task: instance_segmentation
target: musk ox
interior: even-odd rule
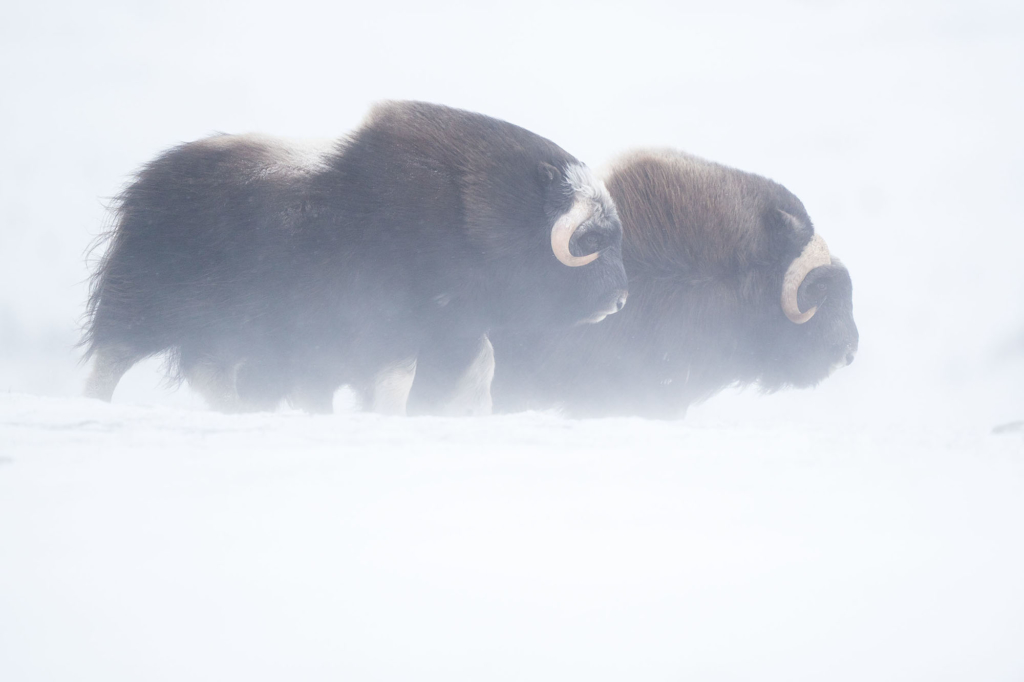
[[[606,189],[581,162],[550,141],[505,121],[442,106],[415,102],[389,102],[375,106],[362,126],[347,138],[320,144],[301,144],[258,135],[220,135],[175,147],[146,165],[118,199],[109,245],[92,280],[84,345],[95,363],[85,393],[108,401],[123,373],[143,357],[168,352],[174,374],[197,388],[215,408],[227,411],[272,409],[284,398],[309,411],[329,412],[335,388],[351,384],[369,409],[392,414],[410,410],[489,411],[493,359],[487,331],[504,327],[552,328],[597,321],[624,306],[627,282],[621,259],[621,225]]]
[[[630,305],[620,314],[594,327],[578,327],[559,333],[506,329],[492,335],[497,367],[492,388],[495,410],[504,411],[560,405],[573,415],[638,415],[663,418],[681,416],[690,404],[705,399],[728,385],[756,383],[770,392],[786,386],[811,387],[837,369],[852,362],[858,346],[858,333],[852,314],[852,286],[848,270],[830,254],[798,198],[776,182],[674,151],[640,151],[621,158],[604,178],[624,225],[623,258],[629,279]]]

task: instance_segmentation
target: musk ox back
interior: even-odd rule
[[[680,416],[689,404],[707,398],[730,384],[758,384],[770,392],[787,386],[810,387],[853,360],[859,337],[852,315],[852,286],[848,270],[830,254],[799,200],[783,186],[764,178],[674,151],[640,151],[616,161],[605,179],[624,226],[623,257],[630,285],[630,304],[622,313],[600,325],[555,333],[514,331],[492,335],[497,363],[493,389],[496,410],[511,410],[558,405],[577,415],[631,414],[658,417]]]
[[[141,357],[170,352],[176,372],[204,393],[214,407],[229,411],[273,408],[283,397],[312,411],[329,411],[335,388],[350,383],[372,409],[384,412],[424,409],[488,410],[492,355],[486,332],[504,326],[559,327],[598,319],[621,308],[627,287],[621,260],[621,226],[606,190],[579,161],[548,140],[501,120],[437,105],[407,102],[379,104],[351,137],[319,144],[299,144],[262,136],[218,136],[173,148],[143,168],[120,198],[109,246],[93,278],[86,338],[87,354],[96,357],[86,394],[109,400],[121,375]]]

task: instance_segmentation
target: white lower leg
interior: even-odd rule
[[[379,372],[375,378],[373,388],[373,397],[371,409],[375,413],[390,415],[405,415],[409,395],[415,375],[416,367],[415,357],[392,365]]]
[[[478,355],[457,383],[453,396],[444,407],[442,413],[449,416],[488,415],[492,413],[492,399],[490,389],[495,369],[493,345],[485,335]]]
[[[86,397],[98,399],[110,402],[115,389],[124,373],[140,358],[125,348],[117,346],[109,346],[96,349],[93,353],[93,361],[92,370],[86,382],[84,393]]]

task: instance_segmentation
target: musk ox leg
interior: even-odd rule
[[[440,413],[447,416],[488,415],[492,413],[493,406],[491,388],[495,367],[493,346],[488,338],[484,336],[477,356],[456,383],[453,395],[440,409]]]
[[[115,389],[125,372],[145,356],[124,345],[112,345],[97,348],[93,352],[93,366],[84,390],[84,396],[110,402]]]
[[[418,367],[418,362],[414,357],[394,363],[388,366],[376,374],[369,389],[362,392],[368,398],[365,402],[371,411],[381,414],[390,415],[405,415],[410,392]]]
[[[333,414],[334,393],[342,386],[353,383],[353,374],[349,362],[339,361],[337,357],[319,357],[308,358],[306,363],[293,366],[286,379],[288,391],[286,398],[291,408],[300,409],[311,414]],[[369,400],[364,400],[364,405],[369,405]],[[364,380],[361,384],[368,385],[368,381]]]
[[[242,404],[241,411],[274,411],[287,396],[289,380],[287,368],[288,364],[284,359],[274,356],[266,357],[258,356],[248,358],[239,366],[236,377],[236,390]]]
[[[210,358],[204,358],[189,364],[188,368],[183,368],[183,372],[190,386],[202,395],[210,408],[221,412],[232,413],[246,411],[238,394],[237,385],[238,371],[242,363],[238,362],[231,363]]]
[[[436,340],[432,344],[423,346],[418,357],[418,371],[409,400],[409,410],[411,414],[439,414],[451,416],[482,415],[491,414],[492,404],[490,389],[494,374],[494,354],[493,347],[486,335]]]
[[[331,414],[333,410],[333,404],[334,388],[327,386],[319,386],[305,385],[290,392],[287,398],[289,405],[294,408],[299,409],[311,414]]]
[[[227,413],[239,413],[263,411],[274,411],[286,394],[285,376],[280,362],[264,358],[252,358],[238,359],[217,354],[198,354],[191,351],[187,360],[182,359],[182,373],[192,387],[201,394],[212,409]]]

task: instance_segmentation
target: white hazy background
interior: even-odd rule
[[[1024,451],[1019,434],[990,435],[993,426],[1024,418],[1024,5],[1018,2],[557,2],[466,3],[5,1],[0,20],[0,679],[765,679],[1024,680]],[[75,347],[87,292],[86,248],[108,224],[105,206],[138,167],[169,146],[217,132],[261,132],[300,137],[338,136],[354,128],[372,102],[387,98],[432,100],[501,117],[544,135],[596,168],[637,146],[670,146],[772,178],[799,195],[832,250],[850,268],[861,343],[856,361],[812,391],[728,392],[694,409],[682,423],[574,422],[549,414],[470,420],[385,420],[368,415],[227,417],[206,413],[187,387],[171,391],[155,359],[128,373],[110,408],[77,398],[86,373]]]

